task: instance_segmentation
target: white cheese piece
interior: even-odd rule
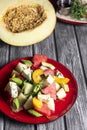
[[[40,66],[40,69],[44,70],[48,69],[48,68],[44,66]]]
[[[57,82],[56,84],[56,90],[57,92],[60,88],[60,86]]]
[[[12,98],[16,98],[18,95],[18,88],[17,84],[13,82],[9,82],[9,86],[10,88],[9,89],[11,90],[9,90]]]
[[[26,68],[28,69],[23,70],[22,74],[27,80],[31,80],[32,76],[31,78],[32,74],[32,70],[30,68]]]
[[[48,93],[47,95],[43,94],[38,94],[38,96],[37,96],[39,100],[41,100],[43,102],[47,103],[50,99],[50,95]]]
[[[66,93],[62,87],[56,94],[59,100],[60,99],[64,99],[62,98],[66,97]]]
[[[17,66],[16,67],[16,71],[18,71],[20,73],[26,69],[27,69],[27,66],[24,64],[19,62]]]
[[[46,83],[51,84],[54,82],[54,78],[50,75],[49,75],[46,80]]]
[[[53,97],[52,99],[51,97],[47,103],[48,106],[50,110],[55,111],[55,105]]]

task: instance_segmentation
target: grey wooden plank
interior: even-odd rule
[[[63,118],[59,118],[61,119],[58,119],[52,122],[45,124],[41,124],[37,125],[37,130],[65,130],[64,122]]]
[[[0,130],[4,130],[4,116],[0,111]]]
[[[0,68],[3,67],[7,62],[8,64],[9,56],[8,58],[9,52],[9,45],[5,44],[1,41],[0,42]]]
[[[76,32],[78,43],[78,44],[80,51],[82,59],[83,67],[84,65],[84,70],[86,77],[87,80],[87,25],[82,26],[84,25],[81,26],[76,26],[75,30],[76,28]]]
[[[54,38],[53,34],[45,40],[40,43],[34,45],[34,54],[40,53],[39,54],[47,55],[48,57],[53,59],[56,60],[56,52]],[[41,124],[37,125],[37,130],[62,130],[60,129],[65,130],[64,121],[62,116],[61,118],[54,121],[50,123],[45,124]]]
[[[46,55],[50,58],[56,59],[55,48],[54,38],[52,34],[51,36],[46,39],[43,41],[39,43],[34,45],[34,53],[37,54],[37,53],[41,54]]]
[[[68,68],[69,68],[74,75],[77,81],[78,85],[78,97],[76,102],[72,109],[67,113],[65,118],[66,120],[66,124],[67,130],[87,130],[87,101],[86,84],[84,77],[83,71],[81,63],[81,61],[78,49],[77,42],[75,36],[75,34],[73,26],[71,26],[67,24],[58,23],[56,29],[55,33],[56,39],[57,51],[58,51],[57,53],[59,61],[60,62],[66,66]]]
[[[33,55],[33,51],[31,50],[33,50],[32,47],[32,46],[23,47],[19,47],[11,46],[10,51],[10,61],[17,59],[17,58],[28,57]]]
[[[34,130],[35,126],[34,128],[34,125],[31,125],[26,123],[22,123],[11,119],[6,117],[5,126],[5,130]]]
[[[1,41],[0,42],[0,68],[1,68],[6,64],[8,63],[9,57],[8,58],[9,50],[9,46],[5,44]],[[4,130],[4,116],[0,111],[0,130]]]

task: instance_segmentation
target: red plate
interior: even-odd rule
[[[77,20],[73,19],[68,16],[64,16],[59,14],[57,10],[58,10],[57,1],[59,0],[50,0],[50,1],[53,5],[56,11],[56,15],[58,19],[59,20],[66,23],[73,24],[78,24],[76,25],[83,24],[87,24],[87,20]]]
[[[5,101],[4,97],[6,96],[2,94],[2,92],[9,79],[10,75],[12,71],[16,66],[21,59],[31,59],[31,57],[29,58],[23,58],[15,60],[11,62],[4,67],[0,70],[0,93],[1,91],[0,96],[0,110],[5,114],[11,118],[15,119],[15,120],[28,123],[33,124],[44,123],[52,121],[62,116],[67,112],[68,112],[75,102],[77,97],[78,89],[76,81],[73,75],[72,74],[66,67],[59,63],[51,59],[48,59],[48,61],[46,61],[54,65],[59,71],[63,73],[64,76],[70,79],[69,86],[70,90],[67,94],[66,98],[63,98],[65,99],[58,101],[60,100],[56,100],[55,102],[56,106],[56,110],[53,114],[52,116],[47,118],[43,116],[44,117],[35,117],[30,115],[26,112],[24,110],[20,112],[16,113],[12,112],[12,111],[9,104]]]

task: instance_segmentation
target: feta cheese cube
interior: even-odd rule
[[[16,83],[12,82],[9,82],[9,90],[12,98],[16,98],[18,95],[18,91],[17,87],[18,87]]]
[[[60,99],[64,99],[62,98],[66,97],[66,93],[62,87],[56,94],[59,100]]]
[[[47,67],[43,66],[41,66],[40,69],[44,70],[49,69]]]
[[[56,84],[56,91],[58,91],[60,87],[60,86],[57,82]]]
[[[50,95],[48,93],[47,95],[43,94],[38,94],[38,99],[42,101],[43,102],[47,103],[50,99]]]
[[[26,69],[27,69],[27,66],[24,64],[19,62],[17,66],[16,65],[16,70],[20,73]]]
[[[22,74],[27,80],[31,80],[32,76],[31,78],[32,72],[33,71],[29,68],[28,68],[24,70],[23,70]]]
[[[54,82],[54,78],[50,75],[49,75],[46,80],[46,83],[51,84]]]
[[[53,97],[52,99],[51,97],[47,103],[48,106],[50,110],[55,111],[55,105]]]

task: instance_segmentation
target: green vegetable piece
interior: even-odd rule
[[[29,60],[22,60],[23,63],[28,67],[32,66],[33,63]]]
[[[61,84],[61,86],[64,90],[65,92],[69,92],[69,88],[68,84],[63,84],[65,83]]]
[[[70,13],[73,18],[76,19],[80,20],[81,18],[85,17],[85,16],[87,13],[87,6],[86,8],[87,4],[82,4],[78,2],[80,1],[76,0],[73,0],[72,2],[72,6],[70,8]]]
[[[36,117],[39,117],[44,116],[42,114],[38,112],[33,109],[29,109],[28,112],[30,114]]]
[[[13,101],[14,104],[17,110],[18,109],[20,108],[20,104],[18,98],[15,98]]]
[[[38,95],[42,94],[41,90],[40,92],[39,90]]]
[[[38,84],[34,86],[33,93],[36,94],[39,92],[40,89],[41,91],[42,85],[40,84]]]
[[[40,90],[41,90],[43,86],[42,82],[41,82],[38,84],[33,85],[33,89],[30,95],[34,96],[33,97],[37,95]]]
[[[16,83],[18,84],[16,85],[20,85],[18,86],[22,85],[23,81],[19,78],[10,78],[10,80]]]

